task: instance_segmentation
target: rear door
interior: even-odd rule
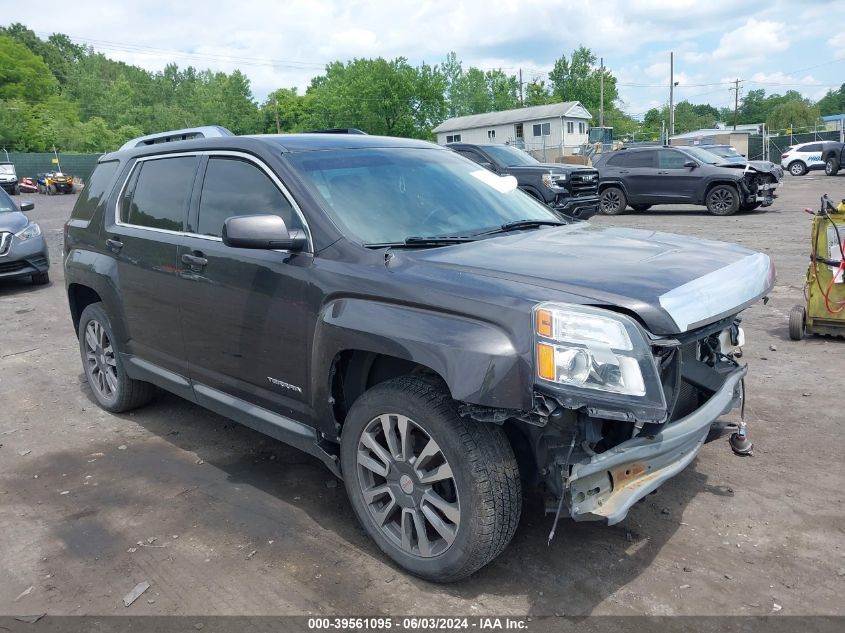
[[[179,282],[177,263],[177,251],[187,217],[193,184],[199,162],[196,155],[142,158],[135,163],[119,195],[115,208],[108,212],[104,228],[106,245],[117,263],[117,279],[128,337],[125,348],[129,354],[166,370],[185,376],[186,372],[183,344],[178,315]]]
[[[224,245],[221,238],[224,221],[231,216],[270,214],[282,216],[289,229],[304,229],[304,224],[289,195],[268,167],[253,157],[233,153],[210,155],[202,168],[201,192],[191,210],[188,228],[179,248],[178,269],[181,320],[189,371],[198,399],[209,398],[220,401],[220,392],[285,415],[304,410],[308,396],[309,339],[314,318],[307,313],[306,294],[313,257],[311,253],[233,248]]]
[[[647,198],[653,187],[652,182],[656,175],[657,169],[657,150],[642,150],[626,153],[624,165],[620,166],[619,173],[626,190],[629,201],[635,203],[640,202],[654,203]]]
[[[808,167],[823,167],[825,163],[821,160],[822,154],[822,143],[812,143],[799,148],[796,153],[805,162]]]

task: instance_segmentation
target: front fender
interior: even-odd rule
[[[513,409],[528,409],[531,405],[531,354],[520,354],[514,342],[505,330],[493,324],[461,316],[407,306],[363,299],[343,298],[325,305],[318,318],[312,350],[313,392],[318,401],[327,402],[332,362],[337,354],[349,349],[388,355],[423,365],[440,375],[446,383],[454,399],[474,404]],[[317,401],[315,409],[321,409]]]

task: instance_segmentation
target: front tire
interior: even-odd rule
[[[131,410],[149,402],[155,394],[155,387],[148,383],[132,379],[126,374],[109,318],[101,302],[87,305],[80,317],[78,335],[83,366],[89,385],[99,406],[106,410],[116,413]]]
[[[801,161],[795,161],[790,164],[788,168],[790,173],[794,176],[802,176],[806,174],[808,170],[807,166]]]
[[[606,215],[619,215],[624,211],[627,205],[626,196],[621,188],[611,186],[603,190],[600,195],[600,212]]]
[[[511,540],[520,518],[522,498],[520,476],[514,455],[501,426],[461,418],[446,389],[423,378],[406,376],[380,383],[363,394],[352,406],[344,424],[341,441],[341,464],[349,499],[362,526],[385,554],[411,574],[436,582],[450,582],[467,577],[497,557]]]
[[[796,305],[791,310],[789,316],[789,334],[791,339],[796,341],[801,340],[804,338],[806,330],[806,308],[802,305]]]
[[[733,187],[729,185],[717,185],[708,192],[706,199],[706,207],[711,214],[722,216],[726,216],[735,214],[739,208],[740,204],[738,191]]]
[[[829,176],[836,176],[840,168],[839,160],[835,157],[831,157],[826,160],[825,165],[825,174]]]
[[[46,272],[36,273],[31,275],[31,280],[33,284],[38,285],[44,285],[50,283],[49,273],[48,271],[44,271]]]

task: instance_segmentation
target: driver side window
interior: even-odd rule
[[[660,150],[658,153],[658,166],[662,169],[684,169],[684,164],[688,161],[692,160],[682,153],[674,150]]]
[[[245,160],[234,158],[213,157],[208,160],[200,201],[197,234],[221,237],[223,225],[226,219],[233,216],[248,215],[277,215],[281,217],[289,230],[302,228],[299,218],[289,201],[265,172],[255,165]]]

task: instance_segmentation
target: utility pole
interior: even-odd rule
[[[730,88],[729,90],[733,90],[735,93],[735,105],[734,114],[733,129],[735,132],[737,128],[738,108],[738,104],[739,86],[740,80],[738,77],[733,83],[735,84],[734,88]]]
[[[674,84],[674,65],[673,50],[670,53],[670,69],[669,102],[669,135],[670,137],[674,135]]]
[[[520,107],[524,107],[523,83],[522,70],[520,67],[519,72],[519,93]]]
[[[600,58],[600,106],[599,127],[604,128],[604,71],[603,58]]]
[[[279,117],[278,104],[277,98],[274,96],[274,106],[275,122],[277,134],[281,133]]]

